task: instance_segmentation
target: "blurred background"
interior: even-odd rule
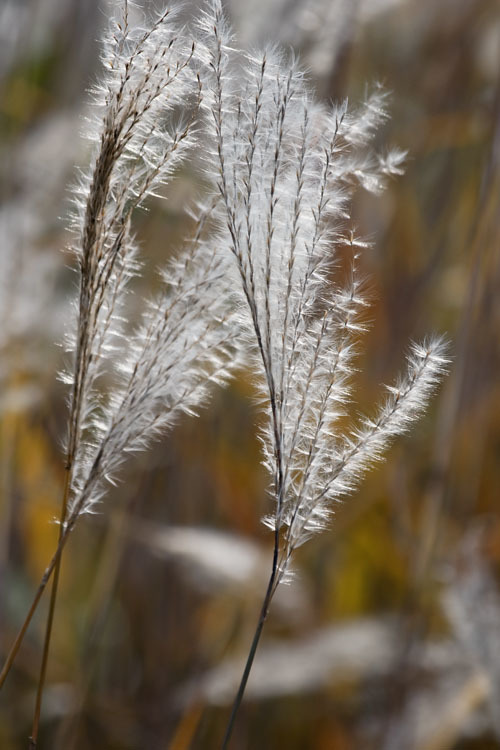
[[[450,337],[453,360],[451,372],[423,421],[390,451],[387,462],[373,470],[357,493],[337,508],[332,529],[303,546],[296,560],[296,579],[276,595],[234,734],[233,749],[282,748],[289,750],[472,750],[500,748],[500,50],[500,6],[496,0],[227,0],[226,8],[242,45],[277,41],[298,51],[319,98],[360,100],[367,84],[380,80],[391,92],[391,117],[379,141],[409,149],[407,172],[379,199],[359,193],[355,207],[357,228],[374,243],[363,259],[373,302],[357,380],[359,410],[369,410],[401,366],[408,341],[436,330]],[[55,750],[181,750],[219,747],[270,571],[271,535],[260,523],[268,502],[256,435],[260,419],[251,379],[242,374],[196,419],[186,420],[150,451],[135,458],[97,516],[82,518],[65,552],[42,717],[40,747]],[[99,72],[98,41],[110,9],[104,0],[0,0],[0,649],[7,652],[55,546],[64,469],[61,442],[65,429],[67,393],[56,377],[65,360],[60,345],[76,289],[66,225],[75,167],[90,158],[81,134],[88,105],[87,89]],[[177,249],[186,233],[185,210],[198,187],[198,175],[187,167],[177,178],[168,201],[158,202],[135,218],[146,267],[135,298],[151,293],[157,268]],[[0,699],[0,749],[27,747],[43,639],[45,601],[35,618]],[[198,3],[187,2],[182,12],[196,19]]]

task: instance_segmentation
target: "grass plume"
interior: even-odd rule
[[[272,569],[256,632],[222,746],[226,748],[275,588],[287,577],[295,549],[328,524],[334,503],[355,490],[369,465],[380,459],[392,438],[406,431],[422,411],[447,365],[443,341],[437,337],[411,347],[406,374],[389,389],[389,394],[373,417],[365,417],[351,432],[339,433],[337,423],[350,402],[356,350],[366,304],[358,271],[359,254],[366,245],[349,229],[351,198],[359,185],[374,193],[382,192],[387,176],[401,174],[405,154],[396,148],[382,157],[371,146],[379,128],[386,118],[386,93],[377,86],[358,110],[350,111],[345,103],[329,108],[315,104],[300,69],[273,50],[237,55],[219,0],[214,1],[201,24],[206,39],[202,53],[208,89],[203,103],[212,151],[207,170],[222,200],[222,240],[233,263],[242,321],[266,413],[262,442],[274,511],[264,520],[274,533]],[[335,268],[341,254],[347,254],[350,270],[347,282],[335,281]]]
[[[207,398],[211,385],[225,383],[237,361],[233,343],[236,332],[222,287],[225,276],[212,239],[206,237],[205,228],[213,207],[209,206],[199,211],[196,230],[185,251],[162,272],[162,287],[157,297],[146,304],[140,325],[131,330],[125,315],[127,290],[131,277],[139,271],[137,248],[132,229],[133,212],[162,189],[195,141],[194,130],[201,94],[198,80],[190,65],[195,45],[176,24],[172,11],[167,10],[144,28],[130,27],[127,2],[121,15],[113,20],[105,40],[102,63],[106,74],[94,93],[94,120],[87,124],[95,146],[90,170],[82,174],[75,193],[74,248],[79,274],[79,295],[76,307],[74,334],[67,337],[66,346],[73,363],[61,377],[71,387],[66,455],[66,477],[60,516],[59,545],[47,568],[28,615],[9,654],[0,679],[3,684],[48,580],[54,575],[30,746],[36,746],[62,551],[79,517],[103,498],[127,456],[146,447],[161,432],[170,427],[181,413],[192,414]],[[180,104],[187,115],[175,121]]]

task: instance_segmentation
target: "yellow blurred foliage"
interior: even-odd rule
[[[17,448],[17,463],[20,468],[18,480],[21,488],[21,495],[24,500],[22,507],[22,531],[28,572],[34,581],[38,581],[56,547],[58,534],[57,518],[62,488],[60,473],[52,463],[53,458],[46,436],[40,426],[32,423],[24,416],[19,418]]]

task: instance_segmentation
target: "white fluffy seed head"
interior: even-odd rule
[[[240,291],[240,305],[268,418],[262,436],[265,462],[271,477],[276,512],[264,521],[281,535],[281,575],[285,574],[293,550],[329,521],[332,502],[352,492],[369,464],[379,458],[391,438],[404,431],[422,411],[447,362],[443,342],[434,339],[411,349],[407,375],[394,387],[374,420],[366,419],[352,434],[338,435],[337,421],[350,402],[353,363],[366,305],[357,266],[358,255],[367,245],[349,230],[351,197],[358,186],[379,194],[389,176],[401,174],[405,153],[397,149],[378,155],[373,149],[373,140],[387,116],[387,94],[377,85],[357,110],[350,110],[345,103],[330,109],[314,104],[303,75],[294,62],[286,62],[274,49],[238,57],[219,0],[214,0],[201,22],[202,40],[198,50],[203,72],[203,108],[207,131],[206,172],[220,198],[224,242]],[[346,283],[334,282],[336,261],[347,262],[352,266]]]
[[[158,195],[196,142],[195,129],[201,93],[199,80],[192,65],[195,44],[178,24],[170,8],[151,21],[131,26],[126,2],[121,15],[113,20],[104,41],[103,77],[94,90],[94,114],[87,127],[94,149],[90,169],[82,175],[75,194],[74,247],[80,274],[80,289],[74,334],[67,339],[74,358],[70,376],[64,379],[72,385],[67,453],[71,476],[70,521],[93,508],[106,491],[106,481],[113,481],[127,453],[145,448],[156,435],[173,424],[181,413],[192,414],[205,402],[213,385],[225,383],[237,362],[233,342],[237,329],[222,283],[224,275],[210,239],[204,233],[205,221],[214,209],[209,205],[200,215],[195,236],[182,255],[163,272],[163,287],[158,297],[147,305],[140,324],[134,332],[126,316],[126,296],[130,278],[140,270],[132,227],[132,212],[153,196]],[[101,375],[116,373],[111,383]]]

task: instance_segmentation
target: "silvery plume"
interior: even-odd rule
[[[67,337],[66,348],[70,361],[62,379],[70,386],[69,421],[66,448],[66,479],[61,507],[59,545],[46,569],[29,612],[8,655],[0,677],[0,687],[5,680],[50,577],[54,576],[31,743],[35,747],[62,550],[81,513],[91,512],[106,493],[128,455],[143,449],[182,414],[192,414],[205,403],[213,385],[226,383],[239,359],[233,342],[239,329],[227,304],[225,264],[209,231],[214,204],[201,205],[194,216],[195,229],[184,249],[162,270],[160,292],[145,304],[140,322],[134,326],[128,319],[127,295],[131,279],[141,271],[132,225],[133,213],[152,197],[160,194],[197,141],[196,122],[201,96],[200,82],[192,66],[194,43],[178,25],[174,11],[167,9],[150,23],[140,19],[132,25],[128,17],[133,3],[123,2],[105,37],[102,56],[103,76],[94,90],[93,117],[86,122],[85,131],[94,145],[89,168],[81,173],[74,189],[73,248],[79,280],[73,330]]]
[[[394,436],[404,433],[423,411],[447,364],[442,339],[432,338],[410,347],[406,373],[387,388],[388,394],[373,415],[363,418],[350,431],[338,428],[350,402],[355,358],[366,303],[358,269],[359,255],[366,246],[351,229],[351,198],[359,185],[374,193],[382,192],[386,178],[401,173],[405,154],[396,148],[382,155],[374,152],[373,141],[386,116],[386,95],[377,85],[358,109],[350,110],[345,103],[331,107],[317,105],[298,66],[273,49],[251,54],[237,52],[219,1],[214,0],[201,22],[204,44],[198,51],[203,67],[203,107],[208,131],[206,172],[220,198],[220,243],[232,261],[233,284],[266,415],[262,438],[265,464],[271,477],[270,490],[275,509],[265,520],[275,536],[272,570],[259,622],[226,737],[226,744],[275,587],[287,576],[294,550],[327,525],[336,502],[355,490],[369,465],[378,460]],[[346,282],[335,270],[349,266]]]
[[[72,388],[68,448],[72,513],[89,510],[105,490],[104,480],[114,476],[126,454],[145,447],[153,436],[172,424],[180,413],[192,413],[206,398],[211,382],[225,382],[234,364],[233,331],[223,289],[224,276],[214,243],[205,232],[212,206],[201,207],[196,218],[196,230],[184,251],[162,271],[162,291],[145,306],[141,324],[132,331],[124,316],[129,280],[138,272],[137,249],[131,225],[133,211],[161,191],[196,142],[195,122],[201,94],[198,80],[191,66],[194,44],[176,24],[174,11],[166,10],[150,28],[129,27],[127,3],[122,18],[116,21],[105,40],[103,59],[105,78],[95,90],[95,122],[89,123],[96,146],[91,169],[80,178],[74,224],[76,239],[74,247],[79,266],[80,286],[75,334],[68,340],[75,361],[66,379]],[[103,394],[101,385],[112,370],[111,384]]]

